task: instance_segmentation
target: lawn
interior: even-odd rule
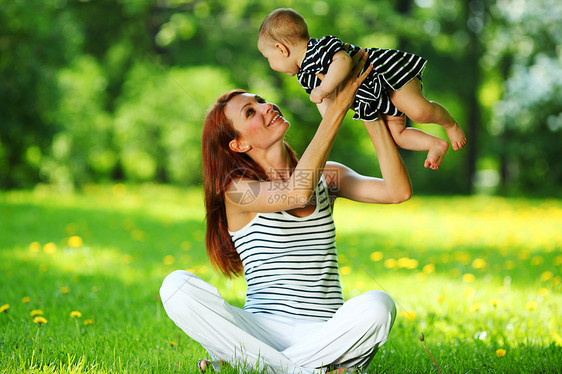
[[[206,352],[183,333],[167,318],[157,294],[162,279],[174,269],[189,269],[216,286],[227,300],[241,307],[246,292],[243,280],[225,280],[207,264],[204,247],[204,215],[201,192],[157,185],[117,186],[91,186],[76,194],[60,194],[42,186],[32,191],[1,192],[0,200],[0,373],[194,373],[196,360],[206,358]],[[346,299],[370,289],[383,289],[397,300],[398,316],[387,344],[379,351],[368,371],[372,373],[437,373],[437,369],[418,337],[421,332],[442,373],[562,373],[562,200],[553,200],[475,196],[471,197],[416,197],[401,205],[369,206],[343,201],[336,202],[335,212],[342,283]]]

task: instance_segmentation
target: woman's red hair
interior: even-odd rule
[[[255,161],[246,154],[232,151],[229,146],[231,140],[236,139],[239,135],[227,118],[225,112],[226,105],[235,96],[248,92],[240,89],[230,91],[219,97],[207,115],[204,123],[202,139],[202,159],[207,228],[206,229],[206,246],[207,254],[212,265],[217,268],[228,277],[238,276],[243,273],[243,265],[229,234],[225,208],[225,192],[232,180],[243,177],[258,180],[268,180],[267,174]],[[286,146],[293,161],[293,166],[297,163],[296,154],[285,141]]]

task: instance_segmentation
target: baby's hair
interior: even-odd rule
[[[279,8],[270,13],[261,24],[258,35],[258,40],[265,40],[277,42],[281,42],[287,44],[294,44],[295,40],[304,40],[308,41],[310,37],[306,21],[299,13],[292,9],[288,8]]]

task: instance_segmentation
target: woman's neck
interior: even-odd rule
[[[292,159],[285,145],[281,143],[281,146],[275,149],[271,149],[267,152],[260,155],[255,154],[251,156],[263,169],[268,176],[268,180],[281,180],[285,181],[289,179],[292,173],[293,166]]]

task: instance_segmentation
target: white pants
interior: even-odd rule
[[[386,342],[394,321],[396,312],[395,303],[389,295],[381,291],[370,291],[349,300],[327,321],[310,321],[274,316],[256,315],[228,304],[215,287],[209,284],[190,272],[177,270],[173,272],[164,279],[160,292],[163,305],[169,317],[190,337],[201,344],[215,360],[221,360],[234,364],[274,373],[306,374],[324,372],[320,368],[332,365],[343,367],[367,367],[380,346]]]

